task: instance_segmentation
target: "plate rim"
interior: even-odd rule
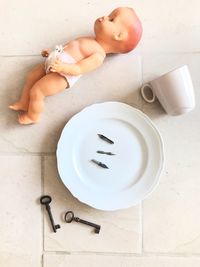
[[[134,206],[138,204],[143,200],[147,198],[156,188],[159,183],[162,170],[163,169],[165,160],[164,155],[164,145],[162,137],[159,130],[158,129],[151,119],[144,113],[140,110],[125,103],[116,101],[108,101],[106,102],[96,103],[88,106],[84,108],[79,112],[74,115],[74,116],[70,118],[63,128],[58,142],[57,145],[56,153],[57,163],[57,167],[59,175],[60,178],[65,187],[71,192],[71,194],[81,202],[86,204],[92,207],[97,209],[110,211],[113,210],[117,210],[127,208]],[[62,177],[61,172],[61,168],[59,164],[59,147],[61,143],[64,133],[70,122],[77,119],[80,115],[89,109],[95,108],[97,106],[101,106],[104,105],[119,105],[119,106],[128,108],[131,112],[135,112],[141,119],[145,119],[145,121],[153,130],[154,134],[156,134],[156,138],[159,142],[159,153],[160,157],[158,166],[159,166],[158,170],[156,172],[155,178],[152,183],[151,185],[146,192],[141,195],[141,197],[135,200],[134,203],[124,203],[118,207],[107,207],[95,204],[95,201],[89,203],[88,201],[82,199],[81,195],[79,193],[78,195],[78,190],[74,190],[65,183],[63,178]]]

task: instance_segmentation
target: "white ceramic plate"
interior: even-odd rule
[[[73,195],[81,201],[95,208],[103,210],[115,210],[129,207],[137,204],[153,191],[158,182],[161,170],[163,166],[163,145],[161,137],[158,131],[150,119],[140,111],[126,104],[118,102],[104,102],[106,103],[96,104],[83,109],[80,113],[71,118],[64,128],[58,143],[57,152],[57,163],[60,176],[63,182]],[[104,169],[93,163],[90,159],[95,159],[107,165],[110,169]],[[114,144],[110,144],[100,139],[97,134],[102,134],[114,141]],[[114,156],[104,155],[96,153],[97,150],[109,151],[115,154]]]

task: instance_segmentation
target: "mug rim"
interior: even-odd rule
[[[184,64],[186,65],[183,65],[179,67],[175,68],[168,72],[163,74],[160,76],[150,81],[150,83],[158,80],[174,72],[183,68],[185,68],[189,71],[188,65]]]

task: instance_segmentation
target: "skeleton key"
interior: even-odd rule
[[[59,224],[55,225],[51,211],[50,205],[49,204],[51,203],[52,199],[50,196],[46,195],[45,195],[40,198],[40,202],[41,204],[46,206],[46,209],[48,213],[51,223],[52,227],[54,232],[56,232],[56,230],[60,228],[60,225]]]
[[[69,212],[66,212],[65,216],[65,220],[67,223],[71,223],[73,221],[79,222],[85,224],[89,226],[94,227],[94,229],[95,233],[99,234],[101,227],[102,226],[86,221],[74,216],[74,213],[71,211],[67,211]]]

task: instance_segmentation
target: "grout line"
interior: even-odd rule
[[[143,200],[141,203],[141,249],[143,255],[144,252],[144,211]]]
[[[56,154],[56,152],[25,152],[21,151],[17,152],[18,151],[14,152],[16,151],[10,152],[1,152],[0,150],[0,156],[42,156],[40,157],[45,156],[55,156]]]
[[[171,54],[182,55],[180,54],[193,55],[200,54],[200,51],[179,51],[181,52],[177,51],[164,51],[156,52],[152,51],[146,52],[141,49],[141,51],[139,51],[139,54],[142,55],[157,55],[161,54],[164,55]],[[10,58],[23,57],[21,58],[26,57],[42,57],[41,54],[23,54],[25,55],[21,54],[17,55],[7,54],[9,55],[0,55],[1,58]]]
[[[45,155],[41,156],[41,195],[44,195],[44,164],[45,160],[44,156]],[[44,214],[43,210],[44,211],[42,206],[41,204],[42,216],[42,248],[44,254]]]
[[[193,55],[200,54],[200,51],[162,51],[156,52],[158,51],[147,51],[141,50],[141,55],[145,55],[143,56],[150,55],[166,55],[170,54],[175,55]]]
[[[144,82],[144,57],[142,53],[141,55],[141,71],[140,69],[141,73],[141,87]]]
[[[34,54],[30,55],[0,55],[0,57],[5,58],[9,58],[7,57],[11,58],[22,57],[40,57],[38,56],[43,57],[39,54]]]
[[[41,267],[44,267],[44,252],[41,256]]]
[[[95,256],[93,255],[100,256],[119,256],[137,258],[158,257],[179,258],[192,258],[190,257],[196,258],[200,258],[200,254],[190,253],[181,253],[183,254],[177,253],[158,253],[148,252],[150,253],[145,252],[141,254],[137,253],[133,253],[117,252],[106,252],[88,251],[75,251],[71,252],[65,251],[45,251],[45,254],[48,255],[69,255],[73,256],[80,255],[85,256]]]

